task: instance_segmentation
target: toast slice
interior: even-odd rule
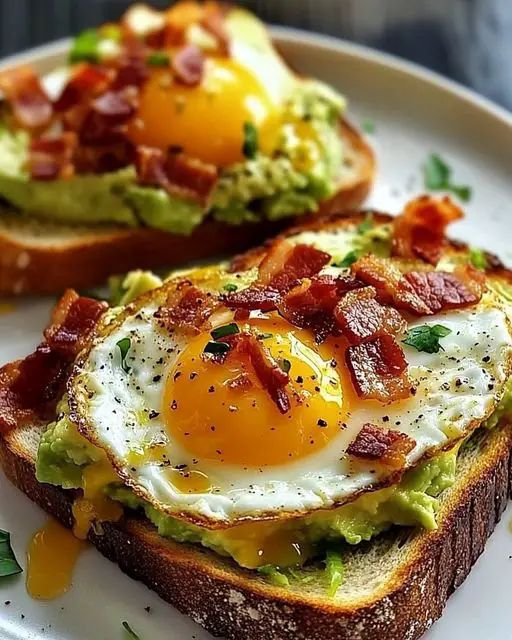
[[[145,228],[130,229],[113,226],[66,226],[23,217],[3,209],[0,213],[0,295],[39,294],[61,293],[66,287],[85,289],[103,283],[109,275],[125,272],[135,268],[152,269],[182,265],[190,261],[238,252],[260,243],[266,238],[290,224],[290,219],[233,226],[207,219],[189,236],[177,235],[155,229]],[[344,141],[345,153],[343,179],[336,194],[320,205],[320,213],[331,213],[335,211],[357,208],[365,200],[374,179],[375,163],[373,152],[363,137],[344,120],[340,125],[340,134]]]
[[[102,554],[119,565],[125,573],[141,581],[213,634],[235,640],[286,640],[416,640],[441,615],[449,595],[464,581],[505,509],[512,482],[512,427],[503,424],[489,432],[482,428],[474,435],[459,456],[456,483],[442,494],[437,530],[420,532],[402,528],[393,530],[369,542],[344,550],[345,578],[336,598],[328,598],[322,571],[305,571],[286,588],[272,586],[261,577],[210,551],[162,538],[148,521],[128,512],[119,523],[103,523],[101,536],[91,530],[89,538]],[[73,525],[71,506],[76,492],[37,482],[35,475],[35,463],[42,427],[34,426],[14,431],[0,441],[0,462],[10,480],[44,509],[68,527]]]

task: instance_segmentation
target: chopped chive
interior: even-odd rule
[[[254,124],[250,122],[245,122],[243,126],[244,140],[242,150],[244,156],[249,159],[253,159],[257,154],[259,145],[258,142],[258,132]]]
[[[100,40],[99,32],[95,29],[87,29],[76,36],[73,42],[69,55],[69,60],[70,64],[81,62],[86,62],[95,63],[99,62],[99,54],[98,47]]]
[[[211,331],[211,335],[214,340],[217,341],[224,337],[236,334],[240,332],[237,323],[231,323],[226,325],[221,326]]]
[[[364,220],[358,225],[356,230],[358,235],[363,235],[368,231],[372,229],[374,225],[373,219],[373,215],[371,212],[366,215]]]
[[[209,341],[204,348],[204,353],[208,353],[217,355],[220,354],[225,354],[231,348],[228,344],[223,342],[219,342]]]
[[[166,67],[170,65],[170,56],[166,52],[160,51],[156,51],[148,55],[146,59],[147,64],[151,66],[160,67]]]
[[[238,286],[236,284],[232,283],[228,283],[223,286],[223,289],[228,292],[234,292],[238,290]]]
[[[119,348],[121,359],[121,366],[125,373],[129,373],[131,369],[126,363],[126,357],[131,346],[131,342],[130,338],[126,337],[118,341],[115,345]]]
[[[123,627],[127,633],[127,637],[131,639],[132,640],[141,640],[140,636],[135,633],[128,623],[129,622],[123,621],[122,624]]]
[[[261,333],[257,334],[257,339],[260,340],[264,340],[272,337],[274,335],[271,333]]]
[[[470,249],[469,256],[470,264],[477,269],[484,270],[488,268],[488,260],[486,256],[484,251],[478,248],[472,247]]]
[[[349,268],[352,264],[356,262],[359,257],[359,252],[354,250],[346,254],[346,255],[341,261],[333,262],[332,265],[338,268]]]

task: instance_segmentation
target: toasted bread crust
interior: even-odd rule
[[[449,596],[464,580],[477,559],[505,508],[511,488],[512,472],[512,428],[503,425],[487,435],[477,462],[452,489],[440,512],[438,530],[419,533],[408,548],[407,556],[384,585],[358,606],[344,607],[325,597],[305,595],[268,585],[252,573],[239,568],[233,563],[209,551],[161,538],[146,520],[129,517],[115,524],[104,523],[101,536],[91,532],[90,541],[107,557],[118,564],[125,573],[141,581],[213,634],[231,639],[259,640],[263,637],[274,640],[416,640],[440,616]],[[34,461],[16,446],[15,438],[0,439],[0,461],[8,478],[38,504],[68,527],[72,525],[71,505],[76,493],[37,482],[35,475]]]
[[[85,289],[103,283],[109,275],[125,272],[134,268],[153,269],[161,267],[176,267],[192,260],[204,259],[245,250],[290,225],[293,220],[286,219],[278,221],[234,226],[210,220],[205,221],[188,237],[148,228],[126,229],[114,227],[109,231],[102,230],[95,234],[93,229],[71,242],[37,243],[19,239],[0,229],[0,295],[39,294],[57,294],[68,288]],[[331,199],[321,203],[320,214],[359,207],[371,188],[375,171],[375,160],[372,150],[361,135],[344,120],[340,124],[340,133],[350,151],[350,156],[357,159],[357,170],[353,179],[345,182]]]

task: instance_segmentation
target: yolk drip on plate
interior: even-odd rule
[[[285,363],[289,370],[290,383],[287,385],[292,407],[288,414],[281,413],[267,391],[259,381],[249,361],[228,357],[222,364],[203,357],[204,347],[210,338],[209,334],[201,334],[191,340],[170,372],[165,389],[163,412],[170,437],[178,442],[196,458],[250,466],[276,465],[291,462],[321,450],[343,429],[353,393],[351,385],[342,380],[334,359],[343,356],[330,341],[319,347],[310,332],[293,328],[281,319],[268,317],[248,321],[254,334],[263,336],[262,343],[277,363]],[[242,373],[250,379],[251,387],[233,388],[232,382]]]
[[[158,69],[151,72],[151,76],[142,89],[138,111],[129,128],[129,137],[135,144],[151,146],[165,150],[171,147],[178,147],[188,155],[219,167],[230,165],[243,160],[244,124],[250,122],[258,129],[261,149],[272,149],[277,133],[279,110],[260,82],[250,71],[235,60],[219,58],[209,58],[206,63],[205,76],[199,85],[191,87],[175,82],[170,71]]]

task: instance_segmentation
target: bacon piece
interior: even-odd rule
[[[204,14],[200,22],[201,26],[213,36],[217,42],[219,52],[223,55],[228,55],[229,51],[229,35],[225,27],[225,11],[222,6],[215,2],[206,2],[204,6]]]
[[[196,86],[200,84],[204,74],[205,60],[203,53],[196,45],[187,45],[179,50],[172,58],[172,65],[176,80],[181,83],[188,86]]]
[[[15,119],[18,125],[29,130],[39,130],[48,126],[52,119],[53,113],[52,104],[35,72],[29,66],[22,66],[0,72],[0,90],[10,105]]]
[[[416,442],[407,435],[397,431],[380,428],[370,423],[363,425],[362,429],[347,449],[347,453],[352,456],[363,459],[375,461],[386,466],[394,468],[403,468],[405,464],[407,454],[414,449]]]
[[[139,182],[144,185],[159,186],[174,195],[196,200],[201,203],[205,203],[217,180],[218,174],[216,167],[194,158],[189,157],[182,153],[169,152],[166,156],[161,150],[140,145],[136,150],[136,156],[135,161]]]
[[[398,311],[390,307],[381,305],[375,298],[376,290],[372,287],[366,287],[348,293],[339,301],[334,311],[334,316],[344,335],[350,343],[356,345],[386,334],[394,335],[406,332],[407,324]]]
[[[28,169],[32,178],[36,180],[53,180],[59,178],[70,178],[74,173],[73,157],[77,142],[76,135],[71,132],[66,132],[59,136],[35,139],[31,141],[28,163]]]
[[[190,333],[198,333],[205,325],[218,304],[217,298],[210,293],[204,292],[185,280],[180,283],[177,288],[169,292],[165,305],[162,305],[155,313],[155,317],[161,319],[163,325],[168,329],[178,328]]]
[[[310,279],[306,279],[301,283],[286,293],[278,305],[279,313],[292,324],[299,327],[312,329],[318,343],[322,342],[328,335],[334,332],[336,323],[333,313],[335,308],[341,297],[347,292],[362,286],[361,282],[352,277],[336,277],[328,275],[317,275]]]
[[[391,335],[383,335],[371,341],[347,347],[345,356],[347,365],[350,371],[353,383],[359,397],[366,399],[375,399],[385,403],[406,398],[410,395],[411,384],[407,374],[407,365],[402,348]]]
[[[146,81],[149,76],[149,71],[144,59],[145,58],[134,55],[130,55],[119,62],[116,71],[116,75],[109,88],[114,91],[118,91],[128,86],[135,87],[139,87]]]
[[[228,381],[227,384],[230,389],[243,390],[250,388],[253,386],[252,382],[248,373],[244,372],[234,378]]]
[[[118,92],[108,91],[95,98],[91,103],[89,112],[86,117],[80,130],[80,141],[86,144],[110,144],[124,141],[124,133],[122,126],[132,118],[136,112],[138,101],[138,94],[135,87],[130,86]]]
[[[6,431],[40,419],[52,418],[57,400],[62,390],[69,368],[78,352],[85,344],[101,315],[108,305],[89,298],[79,297],[74,291],[68,290],[57,305],[52,316],[52,323],[45,331],[45,341],[40,344],[33,353],[23,360],[8,364],[0,369],[0,431]]]
[[[220,297],[224,305],[233,310],[244,310],[248,311],[257,310],[267,312],[275,310],[281,297],[281,293],[274,289],[263,287],[253,286],[239,291],[228,294],[224,294]]]
[[[254,369],[256,375],[261,384],[267,391],[281,413],[285,415],[291,408],[290,400],[286,390],[286,386],[289,382],[289,377],[287,373],[281,369],[261,342],[253,334],[245,332],[223,337],[221,341],[227,343],[232,348],[225,357],[232,357],[235,355],[240,355],[248,357]]]
[[[294,244],[287,240],[283,240],[273,244],[259,265],[258,284],[285,292],[303,278],[310,278],[318,273],[331,259],[331,255],[310,245],[302,244]]]
[[[418,257],[427,262],[436,265],[448,243],[445,237],[447,227],[450,223],[463,218],[463,211],[447,197],[440,199],[426,195],[410,201],[406,206],[403,213],[394,220],[393,227],[393,243],[392,247],[393,255],[408,258]]]
[[[88,98],[98,94],[106,89],[112,77],[112,71],[98,65],[83,64],[76,67],[72,76],[65,86],[59,97],[54,103],[54,108],[58,113],[66,111],[82,103]]]
[[[466,272],[450,273],[438,271],[428,271],[424,272],[410,272],[404,275],[404,278],[428,307],[433,314],[440,311],[469,306],[475,304],[482,298],[483,286],[478,280],[474,279]],[[465,277],[465,283],[460,277]]]
[[[404,309],[417,315],[432,315],[431,310],[413,287],[402,275],[399,269],[388,259],[378,257],[371,254],[367,254],[358,259],[352,266],[352,271],[360,280],[376,289],[377,295],[377,300],[385,304],[391,304],[398,308]]]

